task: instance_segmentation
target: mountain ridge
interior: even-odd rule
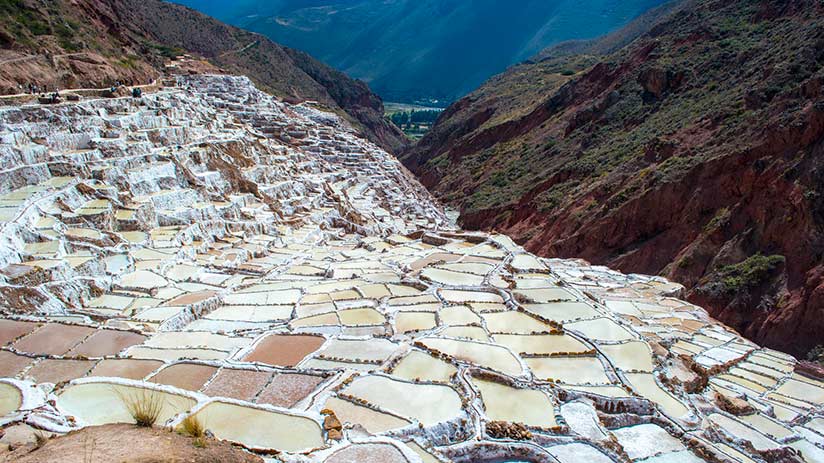
[[[365,80],[379,94],[389,101],[411,102],[433,100],[444,102],[454,101],[474,89],[490,76],[517,62],[528,58],[549,44],[573,38],[591,38],[618,27],[657,4],[662,0],[635,0],[631,1],[599,0],[549,2],[540,0],[520,1],[515,9],[511,4],[494,0],[466,2],[451,0],[317,0],[247,1],[232,7],[208,0],[177,0],[235,25],[264,34],[278,42],[307,51],[321,60],[355,77]]]

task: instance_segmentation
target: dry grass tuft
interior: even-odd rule
[[[139,392],[131,394],[119,394],[127,409],[137,425],[143,427],[152,427],[157,421],[160,415],[164,405],[164,400],[161,395],[154,391],[144,389]]]
[[[203,425],[197,417],[193,415],[189,415],[180,423],[178,427],[178,431],[186,435],[197,438],[202,438],[205,434],[205,430]]]
[[[34,432],[35,445],[35,449],[38,449],[45,445],[49,438],[48,436],[39,430]]]

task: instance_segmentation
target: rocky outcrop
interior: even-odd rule
[[[686,3],[648,26],[646,35],[605,57],[567,55],[518,66],[495,78],[448,110],[428,136],[401,158],[441,199],[460,209],[464,227],[505,231],[531,250],[549,256],[578,257],[631,272],[662,274],[686,285],[688,298],[709,308],[712,314],[757,341],[801,356],[820,342],[824,303],[824,211],[821,207],[824,181],[824,130],[822,5],[814,1],[789,9],[784,2],[724,2],[705,0]],[[609,49],[608,43],[593,48]]]

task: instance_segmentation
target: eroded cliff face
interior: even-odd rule
[[[193,72],[226,72],[247,75],[266,91],[293,102],[313,101],[345,117],[363,131],[366,136],[387,150],[396,151],[406,146],[407,140],[402,132],[384,119],[382,102],[363,82],[357,81],[301,52],[283,47],[262,36],[227,25],[188,8],[158,0],[17,0],[0,5],[0,93],[15,94],[33,84],[42,88],[97,88],[109,86],[118,81],[130,85],[144,84],[157,78],[164,71],[169,59],[187,52],[202,60]]]
[[[821,342],[824,214],[822,208],[824,153],[824,34],[821,2],[734,2],[700,1],[683,4],[631,44],[608,56],[572,55],[515,67],[449,108],[429,136],[401,157],[435,194],[460,209],[464,227],[505,231],[532,251],[546,255],[583,258],[631,272],[662,274],[686,285],[689,300],[702,303],[715,316],[755,340],[801,355]]]

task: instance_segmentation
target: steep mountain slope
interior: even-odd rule
[[[117,80],[129,83],[146,82],[156,77],[169,57],[186,52],[204,57],[215,66],[229,72],[247,75],[268,91],[282,97],[297,100],[313,100],[344,115],[361,127],[375,141],[390,150],[400,149],[406,142],[402,133],[383,119],[383,104],[364,83],[354,80],[301,52],[283,47],[261,36],[232,27],[187,8],[157,0],[6,0],[0,3],[0,44],[3,50],[0,56],[0,91],[14,93],[29,83],[52,87],[105,86]]]
[[[512,68],[449,108],[422,142],[401,157],[441,199],[460,209],[463,226],[510,233],[532,251],[552,256],[578,256],[627,271],[661,274],[687,285],[690,299],[709,308],[713,315],[759,342],[801,355],[821,342],[824,319],[824,104],[824,5],[815,1],[733,1],[704,0],[685,3],[649,26],[649,32],[609,56],[555,54],[554,58]],[[609,49],[603,42],[593,49]]]
[[[306,51],[352,76],[363,79],[382,97],[396,101],[412,101],[418,99],[436,99],[452,101],[466,94],[494,74],[502,71],[508,66],[531,56],[547,46],[560,41],[595,37],[619,27],[651,7],[660,4],[662,0],[564,0],[560,1],[522,0],[516,4],[494,0],[278,0],[246,0],[232,4],[211,0],[175,0],[232,24],[264,34],[276,41]]]

